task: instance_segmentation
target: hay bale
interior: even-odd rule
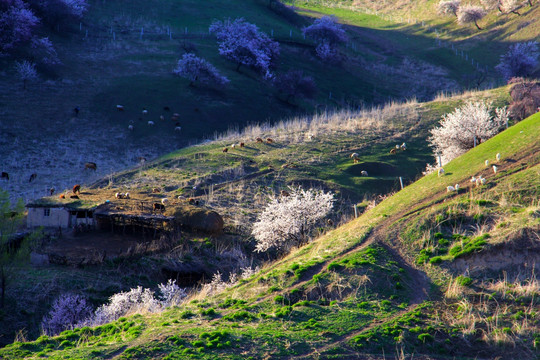
[[[189,229],[213,234],[220,233],[223,231],[224,223],[223,218],[217,212],[207,209],[189,205],[184,205],[175,209],[174,216],[176,224]]]

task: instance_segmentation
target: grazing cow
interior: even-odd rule
[[[88,169],[90,169],[96,171],[97,169],[97,164],[93,162],[86,162],[85,165],[85,170]]]
[[[154,125],[154,121],[148,121],[148,125],[153,126]]]
[[[245,143],[244,142],[240,142],[240,146],[241,148],[245,147]]]
[[[166,106],[162,108],[164,109],[162,110],[166,111],[170,111],[170,107]]]
[[[181,131],[181,127],[180,126],[176,126],[174,130],[174,131],[178,132]]]
[[[75,199],[80,199],[78,195],[70,195],[70,198]]]
[[[50,195],[51,196],[54,194],[55,190],[55,188],[53,187],[49,189]]]
[[[76,106],[73,110],[74,115],[77,116],[78,116],[78,115],[80,111],[80,110],[79,106]]]
[[[77,194],[78,192],[80,195],[80,191],[81,185],[79,184],[75,184],[77,185],[74,185],[72,189],[73,193],[73,194]]]
[[[392,154],[396,154],[396,149],[394,148],[390,150],[391,155]]]
[[[31,182],[36,179],[37,175],[38,174],[34,173],[30,175],[29,182]]]
[[[133,125],[130,124],[128,127],[128,130],[133,131],[134,129]]]
[[[165,205],[164,205],[160,203],[153,203],[153,212],[155,212],[159,211],[164,212],[165,210]]]
[[[225,153],[229,152],[228,151],[228,148],[226,147],[224,148],[223,148],[222,152]]]
[[[124,106],[122,105],[116,105],[116,109],[119,111],[124,111]]]
[[[258,137],[256,139],[257,144],[258,143],[263,143],[263,142],[262,138]]]
[[[361,176],[363,176],[367,177],[368,176],[368,172],[364,170],[361,171]]]
[[[158,188],[153,188],[152,191],[152,193],[159,193],[162,191]]]
[[[61,199],[65,199],[65,194],[60,194],[59,197]]]
[[[142,113],[143,115],[147,115],[148,114],[148,110],[145,108],[143,108]]]
[[[267,144],[268,142],[269,144],[274,142],[275,141],[271,138],[267,138],[266,140]]]
[[[164,121],[165,119],[166,118],[162,115],[160,115],[160,120]]]
[[[180,115],[178,113],[174,113],[171,118],[173,121],[177,121],[179,119]]]
[[[3,172],[2,171],[1,176],[0,178],[3,179],[9,180],[9,174],[7,172]]]
[[[290,196],[290,193],[284,190],[281,190],[280,195],[284,197],[286,197]]]

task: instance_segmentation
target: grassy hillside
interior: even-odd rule
[[[27,358],[158,358],[171,359],[188,357],[205,358],[287,357],[308,358],[368,358],[382,353],[427,358],[492,358],[496,355],[533,359],[538,356],[538,281],[533,272],[538,263],[540,145],[537,141],[540,131],[540,115],[536,114],[512,127],[445,166],[446,176],[428,175],[400,191],[360,217],[332,231],[220,293],[196,293],[183,305],[156,315],[136,315],[105,326],[67,331],[56,337],[41,337],[35,342],[14,344],[0,350],[0,355],[7,359]],[[484,186],[474,188],[468,179],[481,174],[488,180]],[[486,158],[499,166],[496,175],[483,164]],[[460,183],[460,192],[446,193],[446,185]],[[495,157],[497,152],[503,156],[497,164]]]

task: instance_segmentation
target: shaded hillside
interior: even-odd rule
[[[296,358],[380,358],[382,353],[407,358],[443,359],[456,357],[491,358],[498,356],[516,356],[522,359],[535,359],[538,354],[538,281],[534,275],[534,266],[538,271],[539,195],[540,114],[535,114],[444,166],[447,175],[430,174],[403,189],[360,217],[332,231],[216,295],[194,293],[186,303],[157,315],[138,315],[93,329],[87,328],[64,332],[58,337],[42,337],[35,342],[14,344],[0,350],[4,358],[37,357],[150,358],[172,359],[193,356],[199,358],[291,357]],[[501,248],[509,254],[507,263],[492,263]],[[480,175],[487,179],[486,185],[477,187],[471,184],[470,177]],[[483,164],[486,158],[498,166],[497,174]],[[458,183],[462,186],[458,192],[446,192],[446,186]],[[526,260],[513,262],[512,258]]]

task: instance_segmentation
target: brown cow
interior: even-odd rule
[[[162,212],[166,211],[165,210],[165,205],[158,203],[153,203],[153,212],[157,212],[158,210]]]
[[[244,142],[240,142],[240,147],[243,147],[241,148],[245,147],[245,143]]]
[[[269,144],[274,142],[275,141],[271,138],[267,138],[266,140],[267,144],[268,142]]]
[[[61,199],[65,199],[65,194],[60,194],[59,197]]]
[[[394,148],[390,150],[391,155],[392,154],[396,154],[397,150]]]
[[[96,171],[97,169],[97,167],[96,163],[92,162],[86,162],[85,165],[85,170],[88,169],[90,169]]]
[[[223,148],[222,152],[225,153],[229,152],[228,151],[228,148],[224,147],[226,148]]]
[[[74,185],[72,190],[73,192],[73,194],[77,194],[78,192],[80,195],[80,191],[81,185],[79,184],[75,184],[77,185]]]
[[[257,144],[258,143],[263,143],[263,142],[262,138],[258,137],[256,139]]]

